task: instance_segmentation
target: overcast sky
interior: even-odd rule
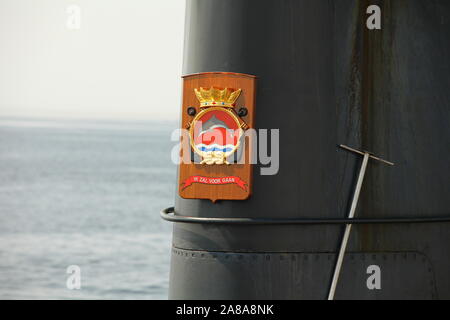
[[[181,70],[184,24],[184,0],[25,0],[0,0],[0,116],[48,117],[161,120],[178,119],[181,96]],[[77,14],[78,7],[82,11]]]

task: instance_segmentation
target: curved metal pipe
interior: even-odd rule
[[[181,223],[217,224],[253,225],[285,225],[294,224],[298,225],[325,224],[329,225],[332,224],[385,224],[422,223],[429,223],[450,222],[450,216],[436,217],[418,217],[410,218],[406,217],[384,218],[336,218],[314,219],[289,219],[257,218],[218,218],[200,217],[182,216],[174,214],[174,207],[170,207],[161,211],[160,215],[164,220],[172,222]]]

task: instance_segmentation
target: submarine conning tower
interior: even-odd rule
[[[216,71],[255,75],[257,79],[255,120],[256,128],[279,129],[279,171],[273,175],[260,175],[261,163],[253,166],[252,194],[247,200],[230,200],[184,199],[176,191],[175,206],[162,211],[162,217],[173,222],[173,244],[171,262],[169,299],[327,299],[346,225],[352,223],[334,299],[450,299],[450,198],[449,193],[450,125],[450,3],[446,1],[410,1],[222,0],[187,0],[183,70],[185,75]],[[368,150],[395,163],[393,167],[369,160],[355,213],[354,224],[348,217],[363,156],[339,148],[341,143],[359,150]],[[377,5],[381,10],[381,29],[370,29],[366,26],[369,5]]]

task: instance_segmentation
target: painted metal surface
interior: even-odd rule
[[[259,77],[257,98],[258,104],[257,124],[259,128],[280,128],[280,170],[276,176],[261,176],[255,167],[253,196],[245,201],[220,201],[214,204],[209,201],[175,198],[175,214],[196,217],[290,218],[294,219],[345,218],[349,208],[360,159],[337,149],[341,143],[363,150],[374,150],[397,165],[387,171],[383,164],[369,163],[356,217],[431,217],[448,216],[450,207],[448,161],[450,154],[450,60],[450,2],[419,0],[378,1],[254,0],[188,0],[187,4],[184,57],[184,74],[214,71],[249,73]],[[253,255],[300,255],[304,253],[331,256],[306,269],[259,259],[249,267],[240,268],[239,260],[217,261],[185,259],[175,253],[172,258],[170,298],[247,298],[326,299],[334,265],[333,256],[338,250],[343,230],[341,225],[221,225],[174,223],[173,245],[176,250],[203,252],[211,251],[239,255],[248,260]],[[355,225],[348,243],[348,252],[387,254],[394,252],[414,252],[428,261],[426,265],[409,260],[401,264],[380,264],[382,274],[388,274],[385,287],[375,292],[359,287],[365,275],[365,264],[344,264],[342,277],[336,291],[336,298],[450,298],[450,223]],[[366,9],[368,4],[378,4],[382,11],[382,30],[366,30]],[[361,275],[357,281],[345,272]],[[409,284],[394,279],[415,279]]]
[[[186,289],[191,290],[189,295],[191,299],[322,299],[328,294],[329,281],[328,272],[333,268],[336,255],[329,253],[254,253],[250,254],[221,252],[209,252],[174,249],[172,253],[173,270],[170,281],[178,284],[170,288],[170,294],[172,299],[186,299]],[[397,299],[401,297],[407,299],[432,299],[436,297],[435,280],[431,265],[426,256],[415,252],[385,252],[368,253],[352,252],[345,257],[344,264],[335,299]],[[367,267],[376,264],[383,270],[381,280],[381,290],[367,290]],[[411,273],[420,274],[418,278],[410,279]],[[409,273],[399,273],[399,270],[409,269]]]

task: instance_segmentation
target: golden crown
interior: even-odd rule
[[[195,93],[197,97],[200,102],[200,107],[207,107],[214,106],[227,107],[231,108],[234,107],[234,104],[238,98],[241,92],[241,89],[236,90],[228,88],[219,89],[212,87],[207,89],[200,87],[200,89],[194,89]]]

